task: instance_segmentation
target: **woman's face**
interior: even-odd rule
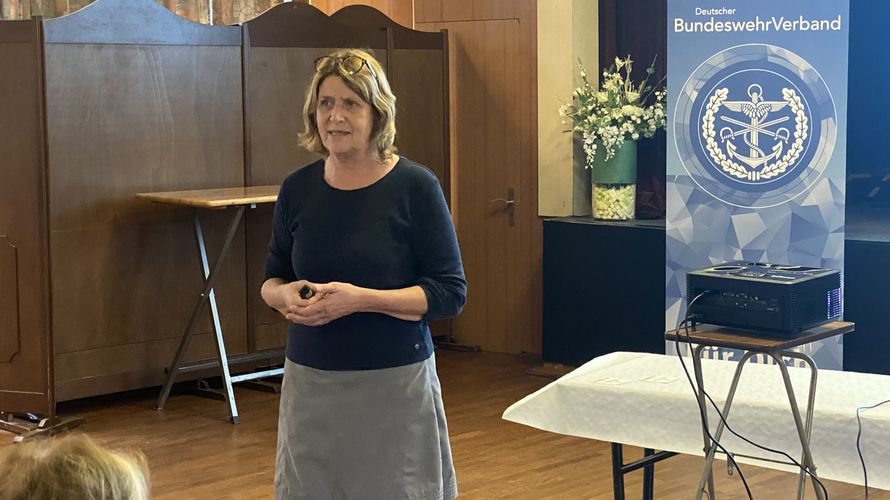
[[[355,155],[370,154],[370,140],[373,124],[373,114],[371,106],[347,86],[341,77],[333,75],[325,78],[319,87],[316,114],[317,125],[323,144],[330,153],[336,155]]]

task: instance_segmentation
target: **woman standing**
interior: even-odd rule
[[[276,496],[280,499],[395,499],[440,500],[458,496],[428,321],[458,315],[466,299],[466,284],[454,227],[438,180],[430,170],[394,153],[395,98],[379,63],[365,51],[347,48],[318,59],[303,111],[305,130],[299,135],[302,146],[325,157],[290,174],[282,184],[274,214],[273,229],[262,292],[263,300],[290,321],[280,408],[276,470]]]

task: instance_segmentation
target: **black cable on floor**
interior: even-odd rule
[[[890,399],[870,406],[858,407],[856,411],[857,423],[858,427],[856,443],[857,452],[863,469],[865,495],[865,499],[868,499],[869,494],[868,487],[868,478],[866,465],[861,450],[860,444],[862,428],[860,415],[862,411],[875,408],[887,403],[890,403]]]
[[[747,494],[749,500],[754,500],[749,486],[739,465],[728,451],[710,432],[704,408],[699,405],[700,416],[702,423],[702,427],[708,435],[711,442],[725,453],[728,459],[738,471],[739,475]],[[687,324],[690,318],[689,312],[697,300],[704,296],[708,292],[702,292],[687,304],[687,313],[684,319],[677,327],[677,336],[675,336],[675,348],[681,364],[692,389],[697,394],[696,385],[691,376],[679,348],[679,332],[682,327]],[[687,342],[689,341],[687,328]],[[691,347],[691,343],[687,344]],[[708,495],[710,500],[710,492]]]

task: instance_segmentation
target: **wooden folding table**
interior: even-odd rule
[[[160,203],[195,207],[194,226],[204,278],[204,285],[194,307],[176,353],[169,367],[166,380],[158,399],[156,409],[163,409],[178,374],[217,366],[221,367],[225,395],[230,409],[229,422],[235,424],[240,422],[232,386],[234,383],[283,374],[283,370],[279,368],[232,376],[228,365],[260,359],[251,354],[231,358],[227,357],[213,286],[217,270],[227,255],[238,226],[247,207],[254,208],[259,204],[274,203],[277,197],[279,186],[256,186],[182,191],[137,193],[138,198]],[[200,362],[183,365],[182,360],[195,327],[199,313],[205,302],[209,302],[218,354],[218,360],[211,362]],[[232,218],[227,230],[223,245],[213,267],[209,267],[203,231],[200,222],[198,209],[232,210]],[[268,358],[269,354],[263,353],[262,358]]]

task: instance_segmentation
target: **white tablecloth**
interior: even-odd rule
[[[503,415],[504,419],[555,433],[702,456],[703,441],[698,408],[693,391],[676,356],[623,352],[615,352],[595,359],[509,407]],[[819,370],[811,446],[818,474],[824,478],[858,484],[863,482],[862,470],[856,448],[856,408],[890,399],[890,376]],[[728,420],[734,430],[760,444],[787,452],[797,460],[801,459],[800,445],[779,369],[775,366],[751,364],[744,369]],[[870,487],[890,489],[890,408],[889,404],[862,412],[862,451],[867,467]],[[736,364],[730,361],[703,359],[704,387],[722,410]],[[738,439],[726,430],[720,442],[731,452],[781,459],[785,457],[764,452]],[[809,369],[789,368],[799,406],[805,411]],[[798,470],[784,465],[738,458],[739,462],[786,470]],[[718,422],[716,412],[709,406],[712,433]],[[687,356],[686,363],[691,375],[693,362]]]

